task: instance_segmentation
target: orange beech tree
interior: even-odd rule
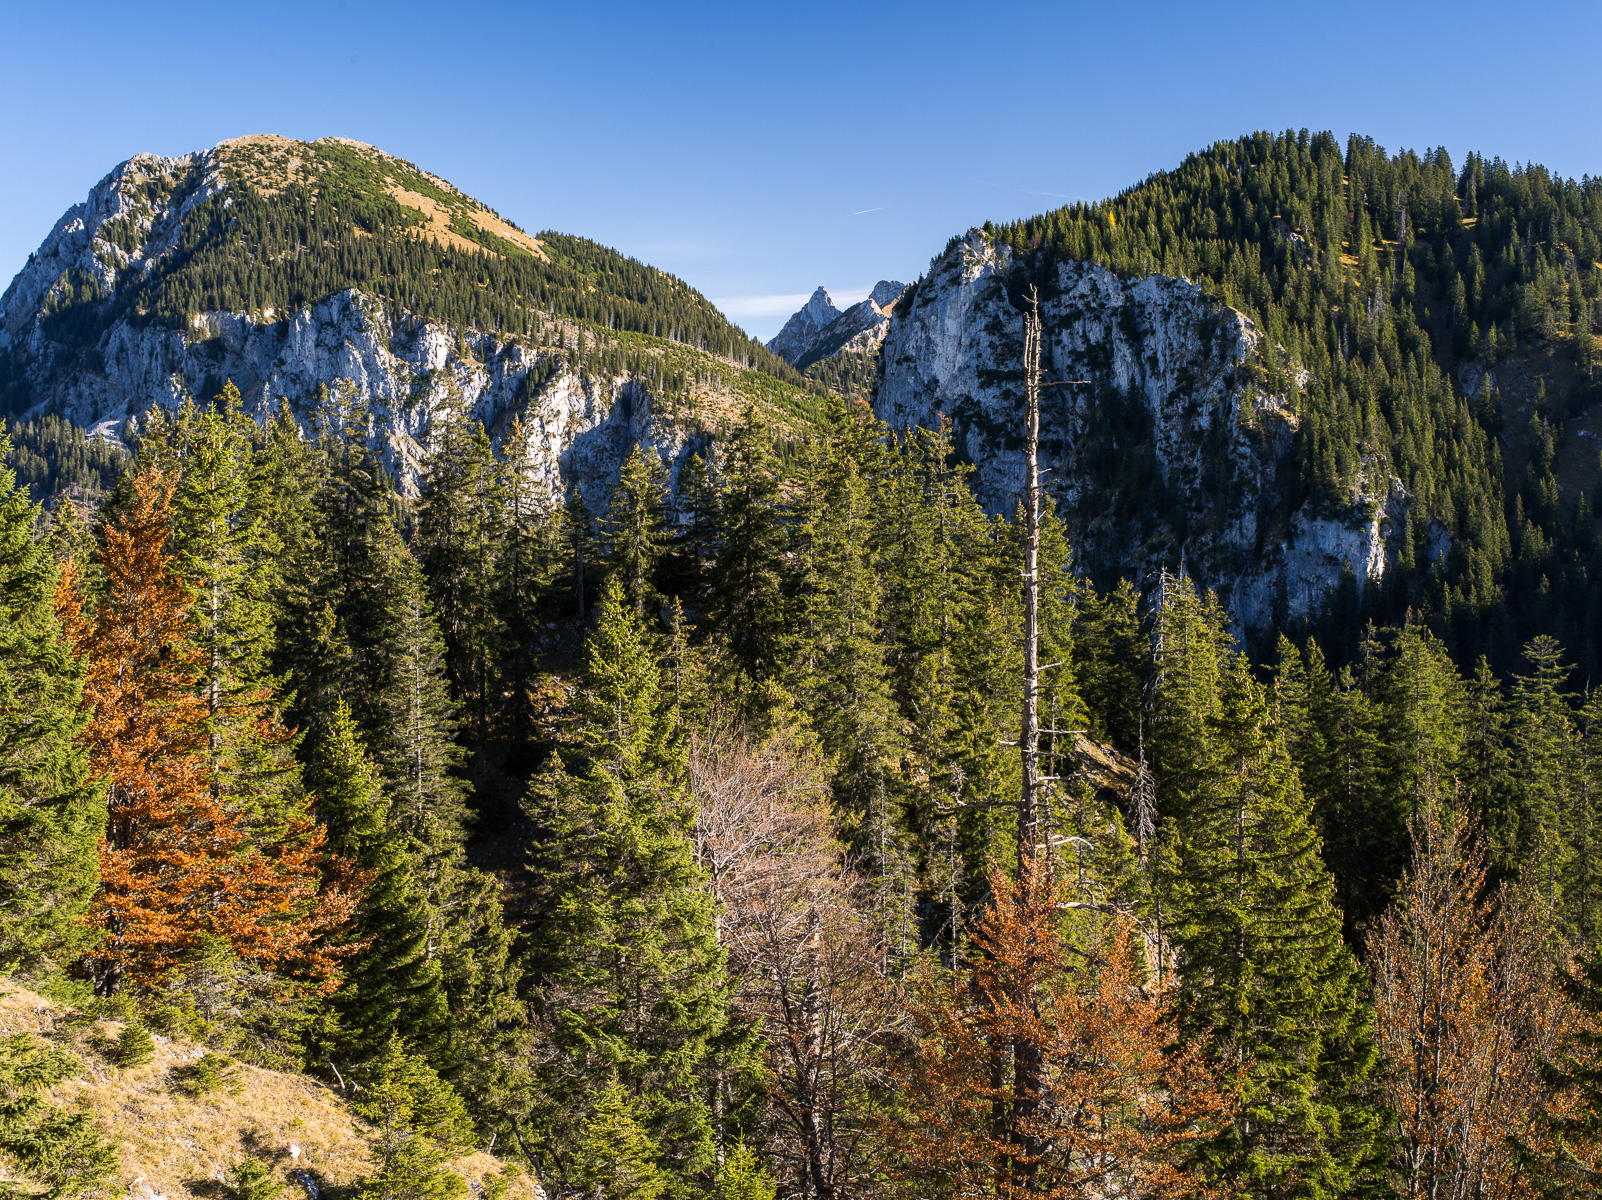
[[[108,525],[100,558],[106,584],[92,617],[85,616],[69,570],[57,602],[77,649],[89,662],[85,693],[94,713],[85,734],[93,771],[106,784],[109,820],[100,855],[102,887],[87,918],[102,938],[85,962],[99,993],[158,990],[222,952],[254,979],[254,987],[276,996],[331,992],[339,983],[339,961],[347,952],[329,936],[349,918],[356,897],[348,890],[325,887],[321,869],[324,833],[301,801],[266,815],[251,798],[218,786],[208,753],[208,709],[203,697],[203,657],[190,638],[193,597],[167,549],[174,481],[159,470],[146,470],[135,480],[128,512]],[[275,709],[263,695],[250,718],[271,741],[284,738]]]
[[[1201,1145],[1229,1119],[1230,1103],[1223,1083],[1195,1047],[1176,1051],[1163,988],[1143,984],[1141,966],[1127,921],[1110,926],[1097,947],[1086,954],[1073,948],[1063,931],[1068,892],[1047,861],[1026,860],[1018,882],[991,866],[991,905],[974,932],[975,964],[962,976],[930,971],[915,982],[908,1002],[914,1048],[890,1063],[903,1107],[882,1126],[894,1170],[908,1194],[938,1200],[974,1197],[1064,1199],[1084,1196],[1205,1197],[1214,1195],[1199,1167]],[[1020,1102],[1014,1086],[1013,1047],[1038,1047],[1038,1088]]]
[[[1562,993],[1561,976],[1548,940],[1550,917],[1538,897],[1510,887],[1490,893],[1484,849],[1471,835],[1468,819],[1431,799],[1412,820],[1413,861],[1410,877],[1368,941],[1379,1040],[1390,1066],[1383,1083],[1385,1098],[1399,1121],[1395,1188],[1402,1197],[1472,1196],[1484,1200],[1514,1200],[1535,1195],[1519,1151],[1538,1159],[1548,1156],[1550,1122],[1561,1123],[1573,1100],[1546,1066],[1563,1052],[1577,1026],[1577,1015]]]

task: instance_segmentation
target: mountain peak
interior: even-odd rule
[[[815,342],[819,333],[841,315],[840,310],[835,307],[825,287],[820,285],[812,294],[805,305],[792,316],[778,334],[767,344],[769,349],[793,365]]]
[[[842,312],[835,307],[825,288],[820,286],[812,295],[805,306],[790,318],[778,336],[768,343],[768,347],[787,361],[802,369],[814,362],[845,350],[875,352],[882,341],[888,326],[888,311],[905,290],[905,285],[896,281],[880,280],[865,299]]]

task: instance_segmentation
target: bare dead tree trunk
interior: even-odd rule
[[[1020,739],[1022,770],[1018,824],[1019,882],[1027,887],[1035,884],[1034,860],[1040,835],[1039,720],[1039,602],[1040,497],[1039,456],[1041,334],[1037,288],[1030,286],[1024,317],[1025,431],[1026,475],[1024,565],[1024,650],[1022,716]],[[1017,1151],[1009,1170],[1016,1190],[1034,1191],[1035,1167],[1043,1152],[1036,1131],[1043,1067],[1041,1046],[1028,1038],[1013,1044],[1013,1087],[1010,1141]]]
[[[1024,514],[1025,530],[1023,579],[1024,587],[1024,667],[1021,736],[1022,779],[1017,831],[1020,866],[1035,856],[1039,819],[1039,728],[1038,705],[1039,675],[1039,550],[1040,546],[1039,411],[1041,337],[1037,290],[1031,285],[1024,317],[1025,326],[1024,355],[1026,425],[1025,438],[1026,478]]]

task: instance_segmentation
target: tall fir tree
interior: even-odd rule
[[[1341,937],[1341,919],[1293,764],[1270,715],[1266,697],[1241,656],[1230,654],[1220,664],[1219,699],[1190,746],[1195,777],[1173,826],[1178,842],[1176,869],[1161,881],[1174,917],[1172,931],[1179,948],[1179,1005],[1183,1027],[1234,1073],[1242,1113],[1213,1144],[1213,1163],[1222,1181],[1248,1195],[1266,1197],[1337,1197],[1375,1190],[1384,1156],[1382,1116],[1368,1089],[1378,1058],[1357,963]],[[1168,678],[1181,685],[1196,676],[1171,660]],[[1212,653],[1206,639],[1198,639],[1201,653]]]
[[[262,490],[256,478],[252,423],[241,413],[239,393],[230,381],[211,408],[184,411],[174,448],[181,470],[173,497],[172,544],[178,570],[196,594],[191,613],[194,643],[203,658],[199,684],[206,709],[206,757],[211,786],[275,819],[295,804],[299,780],[289,733],[277,719],[277,705],[267,667],[274,631],[269,595],[277,570],[276,548],[256,506]],[[272,719],[262,720],[264,707],[273,710]]]
[[[414,548],[422,565],[444,643],[446,669],[453,697],[465,718],[464,736],[471,747],[482,749],[490,739],[503,631],[495,599],[495,581],[504,532],[504,496],[490,439],[482,424],[473,421],[454,391],[435,413]]]
[[[431,943],[431,917],[415,875],[407,838],[390,825],[388,806],[378,774],[367,755],[347,704],[338,702],[311,773],[319,813],[327,827],[329,850],[361,875],[365,884],[352,933],[362,946],[348,962],[342,987],[333,1000],[340,1017],[340,1032],[333,1038],[339,1051],[363,1060],[382,1053],[392,1034],[400,1037],[409,1050],[437,1063],[449,1060],[445,1045],[449,1017],[440,962]]]
[[[713,904],[693,854],[690,832],[693,816],[683,789],[684,760],[675,715],[663,708],[660,673],[618,579],[607,581],[586,655],[583,760],[572,772],[557,760],[533,783],[527,808],[544,834],[531,850],[536,910],[531,922],[528,967],[542,1037],[541,1102],[528,1117],[553,1170],[572,1177],[595,1168],[571,1158],[579,1133],[600,1117],[597,1100],[615,1078],[651,1142],[652,1164],[669,1177],[676,1192],[703,1188],[711,1182],[715,1139],[707,1104],[712,1047],[730,1022],[722,952],[717,941]]]
[[[787,702],[783,679],[790,661],[789,609],[782,553],[786,541],[777,466],[769,432],[753,404],[748,406],[726,447],[719,507],[718,552],[709,584],[716,629],[746,708],[754,715],[766,717]]]
[[[1512,691],[1508,743],[1510,766],[1509,783],[1518,824],[1517,847],[1527,880],[1538,889],[1555,914],[1567,916],[1567,886],[1575,865],[1570,826],[1577,814],[1576,793],[1579,742],[1574,713],[1565,686],[1572,671],[1556,638],[1544,635],[1527,644],[1523,653],[1532,670],[1516,677]]]
[[[646,452],[637,445],[623,461],[618,482],[612,488],[603,525],[609,570],[620,578],[625,594],[637,613],[643,616],[657,598],[655,582],[659,564],[668,547],[666,496],[667,473],[655,451]]]
[[[0,961],[10,969],[68,963],[84,946],[90,932],[81,920],[98,883],[97,848],[106,813],[103,793],[90,774],[88,753],[80,740],[90,715],[81,708],[85,675],[55,608],[61,571],[45,543],[32,537],[37,511],[3,460],[9,442],[0,434],[0,918]]]

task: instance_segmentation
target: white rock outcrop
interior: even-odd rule
[[[1043,374],[1049,383],[1042,402],[1042,458],[1050,491],[1074,534],[1082,568],[1152,582],[1160,568],[1180,566],[1219,593],[1240,628],[1262,628],[1279,611],[1292,618],[1313,616],[1349,573],[1359,593],[1389,569],[1408,498],[1392,477],[1366,479],[1339,511],[1284,510],[1289,453],[1296,428],[1292,397],[1266,390],[1254,365],[1261,334],[1244,315],[1209,297],[1188,280],[1156,276],[1127,281],[1094,264],[1063,263],[1042,296]],[[974,485],[991,511],[1007,511],[1022,494],[1022,317],[1007,296],[1013,255],[976,229],[932,265],[928,276],[898,303],[884,343],[876,412],[893,427],[951,421],[957,450],[974,465]]]
[[[152,408],[213,397],[228,379],[239,387],[249,410],[262,417],[286,402],[303,423],[310,423],[321,387],[343,387],[373,415],[373,440],[406,491],[415,494],[434,416],[454,393],[497,435],[515,412],[533,429],[533,465],[554,499],[576,480],[594,504],[611,486],[622,460],[636,444],[661,454],[675,482],[679,465],[706,437],[689,426],[659,420],[650,388],[628,374],[610,375],[574,371],[570,355],[512,342],[487,333],[387,315],[384,304],[356,290],[341,291],[295,313],[203,312],[183,331],[124,312],[95,333],[92,345],[51,338],[52,297],[90,286],[109,298],[170,254],[190,210],[225,187],[212,152],[176,158],[139,155],[119,166],[63,217],[0,298],[0,353],[26,382],[32,401],[27,412],[56,411],[96,434],[113,439]]]

